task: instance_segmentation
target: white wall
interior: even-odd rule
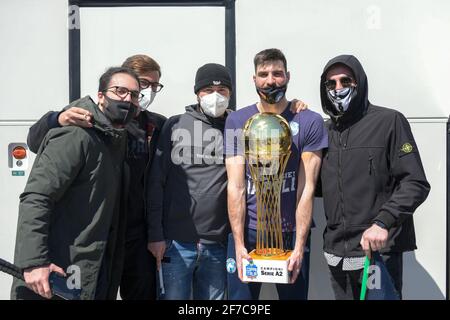
[[[0,163],[0,187],[1,193],[0,200],[1,204],[0,215],[0,258],[12,262],[14,257],[14,250],[16,230],[18,214],[19,196],[22,192],[26,183],[29,172],[28,168],[25,176],[13,176],[8,163],[8,147],[9,143],[25,142],[25,138],[29,127],[26,123],[17,123],[13,124],[0,124],[0,148],[1,152]],[[5,299],[9,299],[9,292],[13,278],[1,272],[0,273],[0,300]],[[29,151],[29,168],[36,157]]]
[[[67,5],[66,1],[54,0],[44,0],[40,1],[28,0],[13,1],[9,0],[0,2],[0,40],[1,44],[0,57],[0,93],[2,100],[0,107],[0,188],[1,192],[0,201],[1,205],[0,216],[0,257],[12,261],[13,259],[19,197],[24,188],[29,172],[28,168],[24,177],[13,176],[8,165],[8,144],[14,142],[26,142],[26,137],[31,119],[36,119],[53,106],[62,106],[67,103],[68,95],[68,88]],[[0,272],[0,299],[8,299],[12,278]],[[30,168],[35,155],[31,155]]]
[[[417,119],[410,122],[424,166],[427,178],[431,186],[431,190],[427,200],[418,209],[414,214],[418,251],[405,255],[404,268],[404,291],[406,299],[440,299],[445,298],[446,282],[446,215],[446,147],[446,121]]]
[[[25,120],[36,119],[51,107],[66,104],[68,95],[68,60],[67,1],[53,0],[45,0],[41,1],[27,0],[14,1],[7,0],[0,3],[0,39],[2,44],[0,54],[0,92],[2,99],[0,110],[0,121],[11,120]]]
[[[446,79],[450,71],[450,43],[447,39],[450,28],[450,2],[443,0],[426,1],[422,0],[398,0],[394,1],[382,0],[318,0],[314,1],[300,0],[237,0],[236,4],[237,24],[237,69],[238,105],[247,105],[257,99],[251,79],[253,72],[253,56],[262,49],[274,47],[282,49],[288,59],[288,68],[291,72],[291,82],[287,96],[302,98],[320,112],[319,81],[323,68],[328,60],[337,55],[349,53],[358,57],[367,72],[369,84],[369,97],[373,103],[393,107],[404,113],[408,117],[448,117],[450,110],[450,104],[447,96]]]
[[[196,102],[196,97],[193,90],[196,70],[206,63],[225,63],[225,9],[221,7],[153,7],[135,8],[84,8],[80,9],[81,33],[81,95],[90,94],[96,96],[99,76],[110,66],[119,65],[128,57],[135,54],[146,54],[151,56],[160,64],[162,71],[162,77],[159,81],[165,86],[152,103],[151,110],[167,116],[183,113],[185,106]]]

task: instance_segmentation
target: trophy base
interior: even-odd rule
[[[256,254],[256,250],[254,250],[249,253],[252,259],[252,263],[245,259],[243,259],[243,280],[247,282],[285,283],[289,283],[290,279],[290,275],[288,271],[288,264],[287,260],[293,251],[286,251],[283,255],[269,256],[264,256]]]

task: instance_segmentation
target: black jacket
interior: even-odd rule
[[[322,189],[327,224],[324,234],[324,251],[341,256],[364,256],[360,243],[363,232],[377,220],[387,226],[389,233],[387,247],[381,252],[401,252],[417,249],[412,214],[427,197],[430,187],[426,179],[418,150],[408,122],[400,112],[394,110],[372,105],[368,100],[368,87],[366,74],[358,60],[351,55],[342,55],[333,59],[327,64],[321,77],[320,88],[322,106],[325,113],[332,118],[327,124],[329,132],[329,149],[324,156],[321,175]],[[352,100],[347,111],[341,117],[337,113],[328,98],[324,83],[327,71],[338,62],[352,68],[357,84],[357,94]]]
[[[209,241],[225,242],[229,229],[227,210],[227,176],[224,163],[223,148],[223,132],[226,118],[211,118],[204,115],[199,109],[198,105],[187,106],[184,114],[169,118],[163,128],[151,170],[148,192],[148,233],[150,241],[175,240],[186,242]]]
[[[135,135],[128,135],[128,143],[126,161],[130,168],[130,177],[129,194],[127,208],[127,239],[146,238],[145,203],[145,192],[144,188],[147,177],[146,173],[150,166],[154,154],[156,150],[156,145],[163,125],[166,119],[164,116],[148,111],[141,111],[136,119],[138,127],[145,132],[145,141],[139,138]],[[36,153],[46,133],[52,128],[59,127],[58,121],[58,117],[61,112],[56,112],[50,111],[31,127],[27,138],[27,142],[30,150]],[[66,106],[63,111],[69,109]]]

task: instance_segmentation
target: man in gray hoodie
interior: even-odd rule
[[[160,299],[191,299],[208,300],[224,298],[226,279],[225,259],[226,255],[226,240],[229,229],[226,194],[227,177],[223,157],[223,133],[226,117],[229,111],[228,104],[232,89],[230,72],[222,65],[210,63],[199,68],[196,75],[194,90],[197,96],[197,104],[187,106],[184,114],[169,118],[162,129],[155,156],[151,167],[147,199],[148,207],[147,217],[149,242],[148,247],[157,260],[157,266],[161,273],[165,292],[160,295]]]

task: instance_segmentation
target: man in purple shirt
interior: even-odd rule
[[[225,126],[225,149],[228,180],[228,211],[232,232],[229,236],[227,268],[228,272],[228,296],[229,300],[258,299],[262,283],[242,283],[242,259],[250,259],[249,252],[256,247],[256,198],[255,189],[244,156],[244,152],[240,136],[245,123],[250,117],[260,112],[270,112],[278,114],[285,118],[290,126],[292,134],[291,154],[286,167],[281,192],[281,213],[283,237],[285,248],[292,250],[287,269],[291,272],[291,285],[276,284],[280,300],[295,299],[307,299],[308,291],[309,257],[309,238],[315,187],[321,164],[322,150],[328,146],[328,138],[322,117],[309,109],[297,114],[290,111],[290,104],[285,95],[290,76],[284,54],[279,49],[266,49],[257,54],[254,59],[255,71],[254,80],[257,92],[260,97],[259,102],[234,112],[228,116]]]

